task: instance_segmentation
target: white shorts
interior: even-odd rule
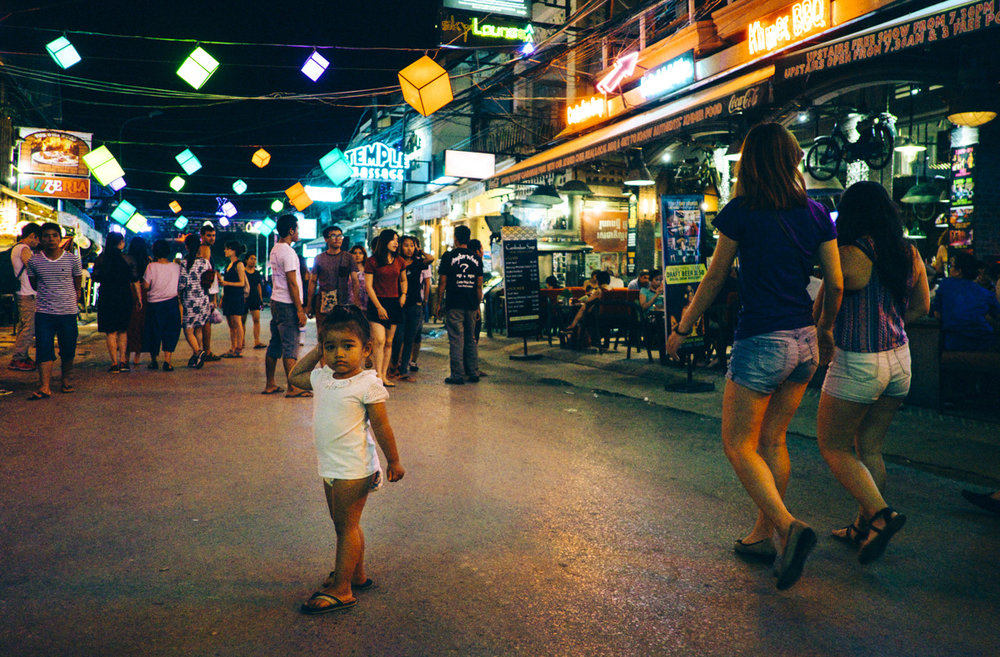
[[[838,399],[864,404],[872,404],[882,396],[900,398],[905,397],[909,392],[911,377],[911,364],[908,343],[891,350],[871,353],[845,351],[836,347],[833,359],[828,369],[822,388],[823,392]]]

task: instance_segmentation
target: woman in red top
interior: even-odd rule
[[[368,297],[367,316],[372,326],[373,352],[376,372],[385,386],[391,387],[395,385],[387,379],[387,370],[391,355],[391,347],[396,328],[401,318],[401,307],[405,300],[407,285],[403,259],[397,256],[399,241],[397,232],[387,229],[382,231],[376,239],[372,256],[365,261],[365,285]]]

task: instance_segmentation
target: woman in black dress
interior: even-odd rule
[[[263,304],[262,283],[262,277],[260,271],[256,267],[258,257],[254,254],[250,254],[245,257],[244,264],[245,271],[249,284],[249,294],[246,300],[246,307],[242,319],[244,338],[243,347],[246,348],[246,324],[248,314],[253,320],[254,349],[262,349],[267,347],[260,340],[260,313]]]
[[[97,307],[98,313],[98,330],[106,335],[106,342],[111,361],[108,371],[116,374],[121,371],[121,364],[125,363],[125,354],[127,342],[127,333],[133,308],[141,308],[141,296],[134,260],[123,254],[124,238],[121,234],[112,232],[107,237],[104,252],[96,259],[92,279],[100,285]]]
[[[246,300],[249,290],[249,285],[244,265],[238,258],[244,247],[239,242],[230,240],[226,243],[224,252],[229,261],[222,278],[223,291],[222,308],[223,313],[226,317],[230,332],[231,346],[230,350],[221,356],[225,358],[237,358],[242,357],[244,337],[242,318],[246,311]]]
[[[130,371],[130,360],[137,366],[139,361],[139,355],[144,349],[144,336],[145,316],[147,308],[147,292],[140,284],[141,303],[133,310],[127,333],[127,343],[125,357],[120,363],[120,371],[125,372]],[[137,236],[130,241],[128,249],[128,255],[135,264],[137,280],[142,281],[147,267],[151,261],[149,246],[144,238]]]

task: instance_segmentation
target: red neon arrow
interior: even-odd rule
[[[602,79],[596,86],[597,90],[607,95],[613,93],[625,78],[633,75],[638,58],[638,52],[634,52],[622,56],[617,59],[614,64],[611,72]]]

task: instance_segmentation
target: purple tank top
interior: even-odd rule
[[[907,302],[897,303],[889,289],[881,283],[878,273],[874,243],[870,237],[862,237],[854,243],[873,263],[870,279],[865,287],[859,290],[846,291],[835,324],[834,334],[836,346],[845,351],[871,353],[892,350],[907,343],[903,320]],[[911,289],[913,282],[912,272],[908,279],[907,290]]]

